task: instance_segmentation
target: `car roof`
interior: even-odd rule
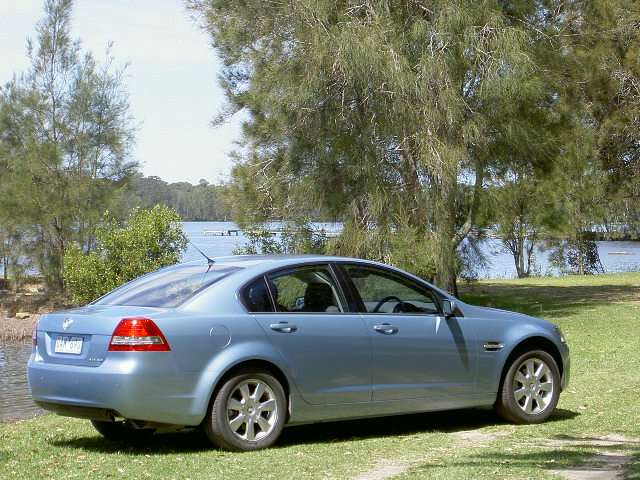
[[[348,257],[307,254],[301,255],[267,255],[257,254],[255,255],[238,255],[213,257],[214,265],[225,266],[235,266],[241,268],[247,268],[263,266],[265,267],[295,265],[301,263],[326,262],[335,262],[333,261],[347,262],[368,263],[374,265],[382,265],[377,262],[366,260]],[[206,265],[207,261],[204,259],[177,264],[176,267],[190,265]]]

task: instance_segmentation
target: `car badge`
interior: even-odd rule
[[[62,327],[65,331],[73,324],[74,320],[70,318],[66,318],[62,323]]]

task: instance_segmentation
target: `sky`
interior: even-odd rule
[[[213,183],[226,179],[232,166],[229,155],[240,136],[241,114],[237,114],[225,124],[214,129],[209,123],[224,105],[224,94],[216,82],[220,64],[206,34],[200,30],[190,17],[181,0],[75,0],[72,22],[72,37],[81,39],[83,50],[91,51],[99,60],[104,60],[107,44],[113,41],[112,54],[120,66],[128,63],[125,80],[130,97],[130,111],[138,128],[132,158],[140,163],[143,174],[158,176],[168,182],[183,181],[197,183],[202,177]],[[43,0],[0,0],[0,84],[6,83],[15,74],[29,69],[29,61],[26,55],[26,38],[35,38],[35,25],[43,14]]]

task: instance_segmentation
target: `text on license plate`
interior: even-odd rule
[[[54,352],[57,353],[80,354],[82,349],[83,337],[75,336],[58,336],[55,341]]]

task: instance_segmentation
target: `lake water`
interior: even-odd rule
[[[29,394],[26,373],[26,365],[32,349],[30,338],[27,342],[18,342],[0,343],[0,421],[6,421],[35,415],[41,411],[33,402]]]
[[[233,230],[239,228],[232,222],[184,222],[184,229],[191,242],[204,252],[211,257],[231,255],[234,249],[246,243],[246,239],[241,233],[237,236],[220,236],[206,235],[205,231]],[[613,273],[640,270],[640,242],[622,241],[603,241],[597,243],[601,260],[606,272]],[[502,251],[501,241],[497,239],[487,239],[482,245],[481,249],[488,261],[487,267],[479,270],[479,278],[514,278],[516,274],[513,257],[508,253]],[[538,271],[542,275],[554,273],[551,268],[548,261],[549,252],[538,249],[535,254]],[[202,257],[193,246],[189,245],[183,257],[185,261],[194,260]],[[328,231],[339,231],[342,225],[331,223],[319,223],[313,225],[318,229],[323,228]]]
[[[26,377],[26,364],[31,351],[30,342],[0,343],[0,421],[28,417],[38,413],[38,409],[30,398]],[[211,257],[231,255],[234,249],[245,244],[247,239],[241,234],[229,236],[214,236],[204,232],[238,229],[233,222],[184,222],[184,229],[191,242]],[[619,272],[640,270],[640,242],[608,241],[598,243],[600,258],[607,272]],[[516,275],[512,257],[502,251],[500,240],[488,239],[481,248],[490,261],[488,267],[479,271],[481,278],[511,278]],[[536,257],[540,274],[551,273],[548,261],[548,252],[536,251]],[[190,243],[183,257],[184,261],[195,260],[202,257]],[[317,224],[315,228],[323,228],[328,231],[339,231],[340,224]]]

